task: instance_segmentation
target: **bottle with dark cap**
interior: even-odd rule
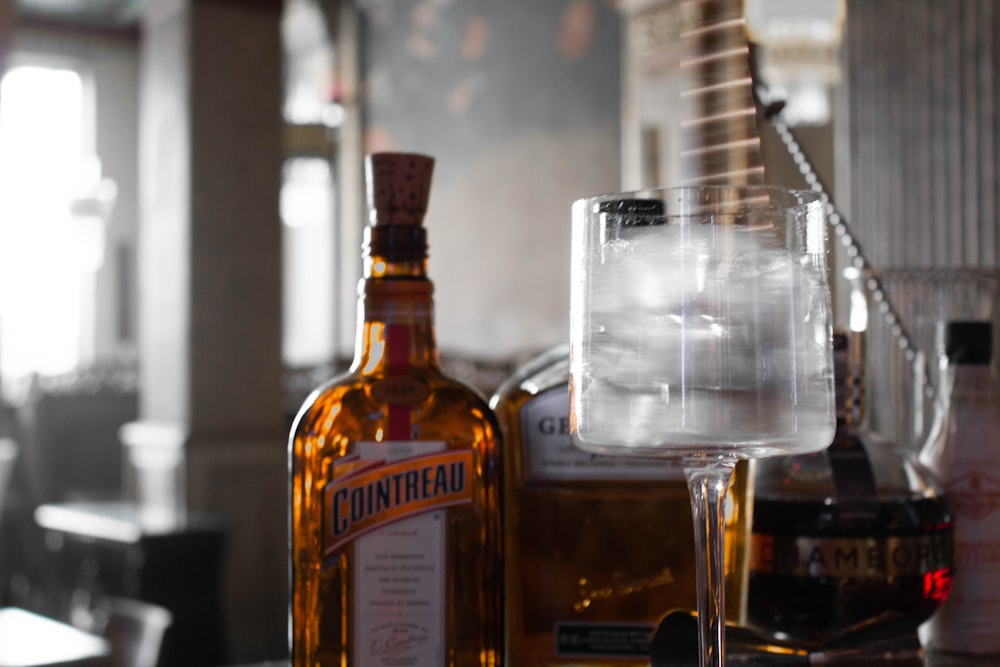
[[[837,429],[829,448],[813,454],[761,459],[755,469],[753,524],[750,552],[748,622],[758,631],[781,638],[802,647],[817,647],[883,619],[903,619],[916,637],[917,627],[938,610],[950,591],[953,572],[952,512],[944,499],[939,481],[917,458],[912,448],[883,437],[869,428],[867,419],[865,331],[835,331],[833,336]]]
[[[400,665],[427,667],[498,667],[501,663],[501,545],[499,431],[487,403],[477,392],[442,373],[434,334],[432,284],[427,276],[427,238],[422,222],[426,212],[433,159],[421,155],[390,153],[371,155],[366,162],[371,219],[364,235],[364,275],[359,288],[359,315],[355,357],[350,370],[315,390],[300,410],[290,434],[291,650],[293,667],[390,667]]]
[[[971,655],[1000,655],[1000,634],[997,630],[1000,613],[1000,419],[993,350],[993,327],[990,321],[952,321],[945,324],[943,352],[940,356],[942,400],[922,458],[941,478],[955,514],[956,573],[951,594],[939,612],[922,628],[925,644],[930,651]]]
[[[505,608],[506,657],[509,665],[618,667],[650,665],[650,639],[658,621],[669,608],[696,609],[694,536],[691,527],[691,505],[683,471],[667,462],[591,455],[575,447],[569,436],[569,345],[559,345],[531,359],[499,387],[489,403],[497,414],[504,440]],[[749,529],[746,499],[747,465],[739,465],[730,487],[726,528],[727,560],[727,618],[740,621],[745,600],[744,540]],[[652,199],[616,199],[601,203],[601,212],[614,220],[608,227],[617,239],[626,241],[632,228],[665,223],[663,201]]]

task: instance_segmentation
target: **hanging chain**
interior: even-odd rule
[[[866,257],[859,242],[853,233],[847,220],[837,209],[828,190],[802,149],[791,127],[780,119],[780,107],[775,110],[767,110],[764,115],[771,123],[810,189],[821,197],[828,221],[836,236],[844,247],[850,264],[861,273],[864,285],[873,300],[876,309],[888,326],[907,362],[916,367],[919,350],[915,348],[911,336],[891,302],[879,277]],[[932,400],[936,397],[936,390],[930,376],[925,358],[921,368],[913,370],[920,373],[925,398]]]

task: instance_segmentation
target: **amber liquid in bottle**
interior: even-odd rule
[[[616,667],[648,665],[650,635],[668,611],[696,609],[696,554],[690,495],[680,468],[627,457],[596,457],[575,448],[569,437],[568,355],[566,347],[556,348],[523,367],[491,399],[504,437],[505,657],[511,667]],[[678,90],[684,123],[672,129],[680,140],[674,146],[678,170],[674,179],[689,183],[763,184],[763,167],[747,58],[739,54],[747,48],[740,0],[709,0],[700,2],[661,3],[633,14],[632,25],[650,36],[658,26],[681,26],[684,40],[668,45],[672,59],[682,52],[674,71],[666,71],[665,43],[655,36],[638,44],[641,56]],[[749,463],[739,463],[732,477],[726,502],[725,547],[727,621],[742,622],[746,605],[750,511]],[[623,200],[621,213],[643,202]]]
[[[681,471],[655,461],[593,456],[575,448],[569,437],[568,359],[565,345],[532,360],[500,388],[492,400],[504,437],[506,659],[509,665],[614,667],[649,665],[649,638],[667,611],[696,608],[695,553],[689,492]],[[747,467],[743,462],[734,473],[727,501],[726,544],[727,619],[741,621],[746,589],[746,542],[749,533]]]
[[[487,404],[475,391],[441,373],[432,320],[432,285],[426,275],[426,252],[420,220],[425,204],[414,214],[410,193],[402,193],[380,211],[376,201],[377,222],[367,229],[365,276],[362,280],[356,355],[350,371],[317,389],[301,408],[290,437],[291,649],[294,667],[499,666],[501,624],[498,429]],[[375,200],[395,169],[407,171],[407,158],[423,163],[429,157],[392,155],[372,156]]]

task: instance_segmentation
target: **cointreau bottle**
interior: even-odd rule
[[[473,390],[442,373],[434,334],[432,285],[427,276],[426,233],[422,223],[427,204],[433,159],[413,154],[375,154],[366,161],[371,219],[366,234],[355,359],[349,371],[318,388],[306,401],[296,419],[290,436],[291,646],[294,667],[446,667],[497,667],[501,658],[501,531],[498,427],[486,402]]]

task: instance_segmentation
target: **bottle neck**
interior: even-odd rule
[[[960,363],[952,365],[949,371],[952,375],[951,386],[951,394],[954,399],[984,399],[994,396],[994,382],[990,364],[964,364]]]
[[[363,260],[363,277],[367,280],[397,279],[408,280],[427,280],[427,261],[426,256],[400,259],[383,254],[365,253]]]
[[[363,375],[382,376],[407,374],[413,369],[438,369],[439,355],[436,342],[433,318],[433,285],[426,277],[408,276],[376,278],[370,276],[366,269],[366,277],[360,283],[358,309],[358,326],[353,370]]]

